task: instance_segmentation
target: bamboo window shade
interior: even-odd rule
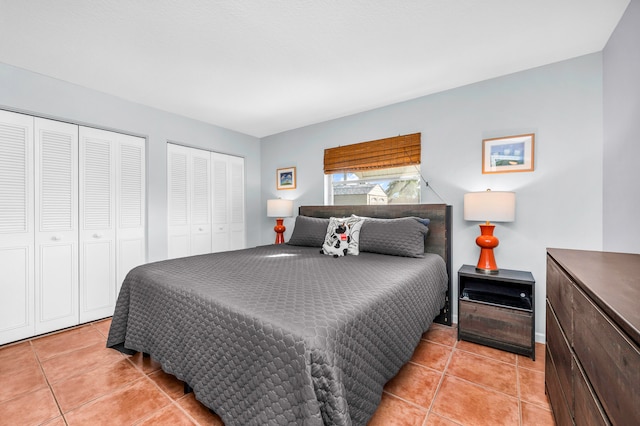
[[[325,149],[324,156],[324,174],[331,174],[341,172],[351,172],[399,167],[414,165],[419,165],[421,160],[421,133],[405,135]]]

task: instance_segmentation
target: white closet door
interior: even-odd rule
[[[245,205],[244,190],[245,186],[244,179],[244,158],[232,156],[229,156],[230,174],[230,239],[230,246],[231,250],[242,249],[246,247],[245,224]]]
[[[189,148],[172,144],[167,144],[168,204],[168,258],[174,258],[188,256],[190,253],[190,205],[189,190],[190,182],[188,168],[189,170]]]
[[[35,333],[39,334],[77,324],[78,319],[78,126],[50,120],[35,118],[35,156],[36,160],[35,175],[35,225],[36,264],[35,273]]]
[[[245,222],[244,177],[244,158],[211,152],[212,170],[212,206],[213,216],[212,247],[214,252],[246,248]]]
[[[116,278],[115,273],[116,265],[115,186],[115,147],[117,134],[93,128],[79,127],[80,141],[80,255],[79,259],[80,271],[80,323],[102,318],[112,315],[115,304],[116,290]]]
[[[33,117],[4,111],[0,111],[0,269],[1,273],[0,282],[0,344],[6,343],[28,337],[34,334],[34,225],[33,134]]]
[[[228,156],[223,154],[211,153],[212,180],[212,252],[226,251],[230,249],[229,205],[229,171]]]
[[[189,156],[191,184],[189,188],[190,192],[191,207],[190,228],[190,255],[195,255],[209,253],[211,252],[211,215],[210,164],[210,152],[197,149],[190,149]]]
[[[118,292],[127,273],[133,268],[146,262],[146,236],[145,207],[146,203],[145,139],[127,135],[119,135],[118,139],[116,165],[117,187],[117,212],[116,219],[117,229],[116,233],[117,241],[117,288]]]

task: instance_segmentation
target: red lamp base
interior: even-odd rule
[[[488,274],[498,274],[499,270],[496,263],[493,251],[493,249],[499,245],[499,239],[493,235],[495,225],[488,223],[480,225],[481,235],[476,238],[477,245],[481,248],[480,255],[476,268],[477,272]]]
[[[283,224],[283,218],[277,218],[276,221],[276,225],[274,228],[275,233],[276,231],[276,235],[275,244],[280,244],[284,243],[284,235],[283,235],[286,229],[286,228]]]

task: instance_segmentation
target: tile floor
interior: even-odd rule
[[[107,319],[46,336],[0,347],[0,425],[223,425],[222,421],[194,399],[193,394],[184,395],[182,382],[162,371],[158,363],[141,355],[126,356],[104,346],[111,321]],[[544,345],[537,344],[535,363],[528,358],[470,343],[456,340],[456,329],[435,324],[423,336],[412,358],[386,386],[380,405],[369,425],[493,425],[554,425],[544,388]]]

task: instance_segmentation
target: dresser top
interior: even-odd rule
[[[617,323],[636,343],[640,345],[640,254],[633,254],[548,248],[547,252],[574,280],[579,287],[593,299],[595,303]]]

